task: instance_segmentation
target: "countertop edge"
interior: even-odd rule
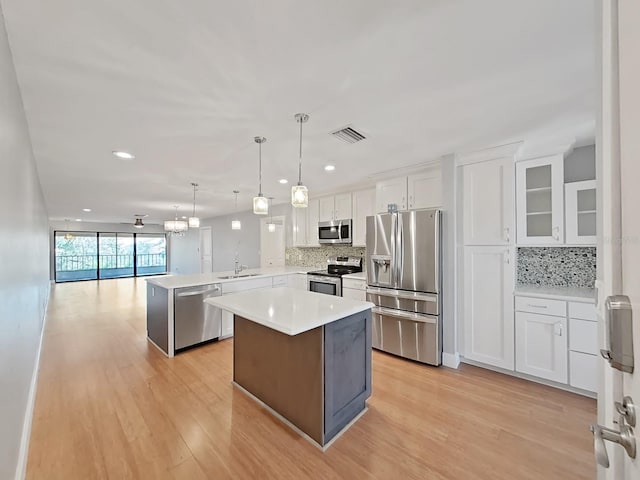
[[[522,296],[553,299],[585,303],[595,303],[595,289],[586,288],[559,287],[520,286],[519,286],[515,286],[513,293],[514,296]]]

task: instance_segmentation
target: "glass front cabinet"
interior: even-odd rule
[[[566,243],[580,245],[596,245],[596,180],[589,180],[565,184],[565,210],[566,232]]]
[[[517,243],[524,245],[545,245],[562,244],[564,240],[564,191],[563,154],[517,162],[516,167],[517,218]]]

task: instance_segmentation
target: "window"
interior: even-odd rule
[[[115,278],[160,274],[166,273],[166,236],[162,234],[149,234],[94,232],[55,232],[55,282],[61,282]]]

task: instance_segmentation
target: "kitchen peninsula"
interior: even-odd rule
[[[248,291],[231,295],[207,298],[206,303],[234,313],[233,383],[244,391],[309,440],[324,449],[366,410],[366,401],[371,392],[371,303],[288,288],[276,288]]]

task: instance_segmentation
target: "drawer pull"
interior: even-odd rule
[[[527,304],[528,307],[535,308],[547,309],[549,307],[545,305],[543,305]]]

